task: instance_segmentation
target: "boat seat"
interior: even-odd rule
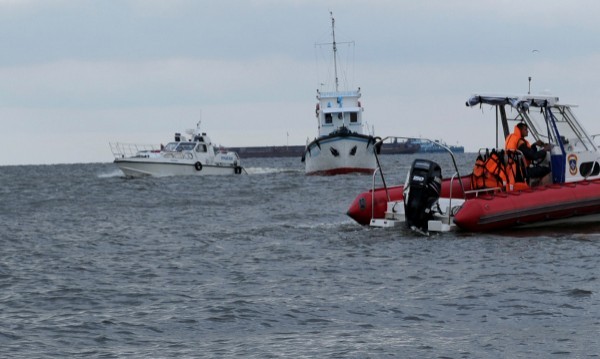
[[[513,186],[512,190],[517,190],[524,189],[530,186],[530,180],[528,177],[526,168],[527,168],[525,161],[524,156],[522,152],[518,150],[505,150],[505,163],[508,179],[509,177],[509,185],[512,184]]]

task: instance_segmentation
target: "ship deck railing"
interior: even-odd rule
[[[160,152],[160,147],[156,145],[142,144],[118,143],[109,143],[112,153],[115,158],[119,158],[136,157],[143,156],[144,153],[153,153]]]
[[[328,98],[347,97],[353,97],[360,96],[360,92],[356,90],[354,91],[339,91],[319,92],[320,99],[321,98]]]

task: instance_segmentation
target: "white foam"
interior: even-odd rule
[[[305,172],[302,170],[303,171],[287,168],[283,168],[261,167],[244,167],[244,169],[249,175],[264,174],[282,173],[286,173]]]
[[[107,173],[102,173],[98,174],[98,178],[106,178],[123,177],[124,175],[124,174],[120,169],[116,169],[112,171]]]

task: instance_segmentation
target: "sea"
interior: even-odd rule
[[[382,229],[359,226],[345,214],[354,197],[382,181],[378,175],[306,176],[300,158],[244,159],[245,174],[226,177],[198,177],[126,178],[113,163],[0,166],[0,358],[600,358],[600,226],[511,230],[483,234],[463,233],[421,234],[402,227]],[[381,156],[387,185],[403,183],[416,155]],[[445,154],[433,158],[443,167],[445,177],[469,172],[476,154],[458,154],[454,162]]]

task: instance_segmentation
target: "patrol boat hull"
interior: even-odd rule
[[[115,159],[114,162],[124,174],[127,177],[137,177],[152,176],[156,177],[190,175],[200,176],[209,175],[228,175],[239,174],[242,172],[241,167],[229,165],[207,165],[209,164],[198,165],[202,162],[195,160],[174,159],[171,163],[163,160],[145,159],[123,158],[121,159]]]

